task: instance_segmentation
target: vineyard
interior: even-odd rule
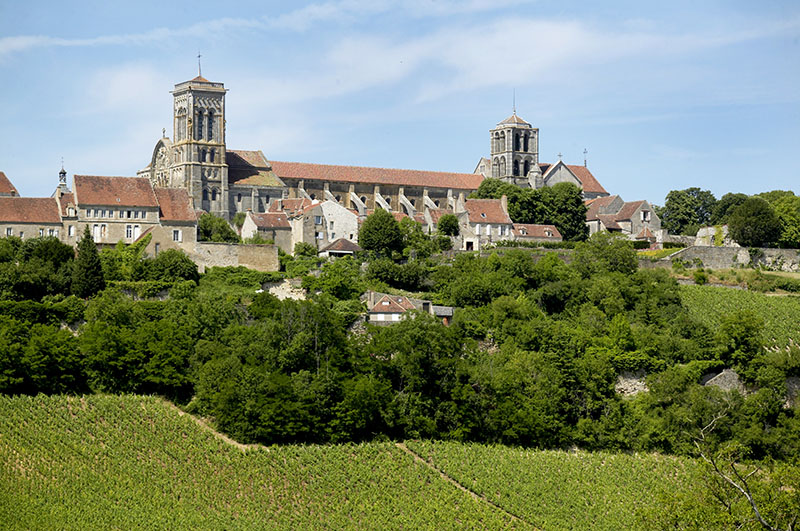
[[[751,291],[705,286],[690,286],[681,286],[681,298],[693,317],[705,324],[713,331],[718,327],[723,315],[740,310],[752,310],[764,320],[764,336],[768,344],[773,344],[781,347],[786,346],[789,342],[800,343],[800,323],[797,318],[800,314],[800,297],[790,296],[771,296]]]
[[[241,448],[226,442],[159,398],[129,396],[39,397],[0,397],[0,520],[10,529],[183,529],[318,528],[411,529],[476,528],[605,529],[648,528],[646,516],[658,511],[670,493],[685,488],[696,469],[692,461],[666,457],[530,450],[454,443],[408,442],[407,447],[433,466],[427,466],[391,443],[325,446],[281,446]],[[444,479],[440,471],[479,495],[475,496]]]

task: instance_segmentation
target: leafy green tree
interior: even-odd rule
[[[294,251],[293,253],[295,257],[307,257],[316,258],[317,254],[317,249],[311,244],[304,242],[297,242],[294,247]]]
[[[630,274],[634,273],[638,267],[638,260],[631,241],[621,235],[602,231],[596,233],[585,242],[578,244],[575,249],[574,266],[584,277],[588,277],[595,273],[600,271]]]
[[[209,213],[203,213],[198,222],[198,240],[203,241],[235,243],[239,243],[240,239],[236,232],[233,230],[226,220],[222,218]]]
[[[459,236],[460,230],[458,219],[455,215],[451,214],[443,214],[440,218],[437,224],[437,228],[440,233],[449,236]]]
[[[75,251],[71,246],[63,243],[55,237],[43,237],[26,240],[20,248],[19,258],[26,261],[35,260],[40,260],[49,264],[56,270],[65,265],[72,262],[75,256]]]
[[[197,282],[200,278],[197,266],[183,251],[175,249],[169,249],[159,253],[159,255],[149,263],[149,268],[148,276],[150,280],[156,280],[172,282],[183,280],[189,280]]]
[[[781,247],[788,248],[800,248],[800,197],[796,196],[792,194],[778,199],[772,205],[779,220],[781,225],[781,235],[778,243]]]
[[[670,233],[677,234],[694,235],[699,228],[709,224],[716,201],[716,199],[710,191],[694,187],[683,190],[673,190],[668,193],[664,207],[660,209],[659,215],[662,221],[662,227],[666,228]]]
[[[82,236],[77,245],[77,254],[73,268],[72,283],[72,292],[76,295],[82,298],[87,298],[92,296],[105,288],[105,281],[99,254],[88,225],[86,225]]]
[[[753,312],[748,310],[742,310],[722,316],[722,321],[716,336],[720,358],[724,363],[741,367],[746,367],[751,360],[762,351],[763,345],[762,331],[763,327],[763,320]]]
[[[363,249],[377,252],[386,255],[390,255],[394,251],[401,251],[403,244],[403,236],[399,224],[392,214],[382,209],[377,209],[374,213],[370,214],[363,223],[360,229],[358,238],[359,244]]]
[[[734,240],[742,246],[751,247],[763,247],[778,241],[781,236],[781,223],[773,208],[764,199],[757,197],[751,197],[736,208],[731,214],[728,221],[729,233]]]
[[[589,229],[586,223],[586,216],[587,208],[583,200],[580,189],[572,183],[558,183],[553,186],[543,188],[539,191],[549,213],[547,223],[555,225],[565,241],[585,241],[589,235]]]
[[[323,292],[341,300],[356,298],[363,292],[360,275],[360,265],[352,257],[348,256],[332,260],[324,264],[319,279],[319,285]]]
[[[746,200],[748,196],[742,193],[727,193],[721,197],[714,206],[710,220],[710,224],[715,225],[722,224],[726,224],[732,211]]]

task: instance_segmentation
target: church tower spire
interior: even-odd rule
[[[521,118],[516,113],[515,93],[514,95],[513,112],[511,116],[497,124],[495,128],[490,131],[490,148],[492,168],[491,176],[516,185],[528,187],[536,187],[536,177],[541,175],[541,171],[538,165],[538,146],[539,130]]]

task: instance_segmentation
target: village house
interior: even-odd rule
[[[285,252],[291,254],[294,248],[293,230],[286,213],[280,212],[274,212],[258,213],[248,212],[241,228],[241,237],[245,240],[253,239],[257,237],[263,240],[271,241]]]
[[[538,224],[522,224],[514,223],[512,229],[512,239],[516,241],[543,242],[559,242],[563,239],[560,233],[554,225]]]
[[[354,242],[344,238],[339,238],[319,251],[319,257],[334,258],[348,256],[352,256],[363,250],[359,245]]]
[[[432,315],[440,319],[445,326],[450,326],[454,312],[454,307],[434,305],[429,300],[414,299],[402,296],[383,294],[368,290],[362,297],[368,308],[368,318],[371,323],[381,325],[386,325],[398,322],[410,311],[418,311]]]
[[[512,235],[513,224],[508,213],[507,199],[505,195],[500,199],[468,199],[465,203],[466,216],[459,217],[462,243],[462,250],[470,251],[479,250],[484,246],[493,242],[511,239]]]
[[[646,240],[652,242],[656,242],[656,235],[661,229],[661,221],[650,204],[645,200],[630,202],[624,202],[619,195],[611,195],[590,200],[586,203],[588,208],[586,217],[590,230],[590,235],[602,230],[620,233],[633,240]]]

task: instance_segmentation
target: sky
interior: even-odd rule
[[[172,137],[172,87],[197,75],[199,52],[203,76],[227,87],[227,148],[261,150],[271,160],[386,167],[472,173],[480,157],[489,155],[489,130],[514,111],[540,130],[540,162],[583,164],[586,149],[588,168],[610,193],[662,205],[668,191],[695,186],[713,191],[717,198],[728,192],[756,193],[775,189],[800,189],[800,1],[624,1],[586,2],[506,0],[370,0],[207,2],[0,0],[0,167],[24,196],[49,196],[56,187],[62,159],[69,176],[77,174],[132,176],[148,164],[163,127]]]

